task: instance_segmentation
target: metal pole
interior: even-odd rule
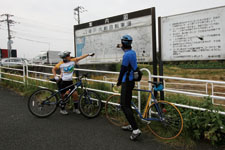
[[[12,44],[10,30],[10,25],[9,14],[7,14],[6,17],[7,17],[6,22],[7,20],[8,35],[8,56],[10,59],[11,55],[11,44]]]
[[[84,9],[82,6],[79,6],[75,8],[74,11],[74,15],[77,15],[78,26],[80,23],[80,13],[82,13],[81,9]],[[86,10],[84,10],[84,11],[85,11]],[[76,12],[77,12],[77,13],[76,14]]]
[[[26,63],[26,74],[27,82],[26,82],[28,86],[28,78],[29,80],[28,76],[29,78],[28,70],[28,66],[29,66],[27,62]]]
[[[156,26],[155,11],[155,7],[153,7],[152,9],[151,7],[152,22],[152,47],[153,63],[153,75],[157,75],[157,63],[158,65],[157,61],[157,57],[156,42]],[[157,93],[155,90],[154,93],[155,97],[157,97]],[[157,82],[157,78],[154,78],[153,81],[156,82]]]
[[[142,92],[138,91],[138,109],[141,114],[141,93]],[[139,81],[138,83],[138,89],[140,89],[141,88],[140,83]]]
[[[77,57],[76,48],[76,30],[74,25],[74,51],[75,57]]]
[[[25,71],[26,60],[24,64],[23,62],[23,81],[25,85],[25,81],[26,73],[25,75],[26,69]]]
[[[162,55],[162,51],[161,47],[162,49],[161,44],[161,17],[158,17],[158,40],[159,54],[159,75],[162,76],[163,76],[163,65]],[[164,91],[160,91],[160,99],[163,100],[164,100]],[[160,78],[160,81],[163,85],[164,81],[163,83],[163,78]]]
[[[142,92],[138,91],[138,97],[137,95],[138,101],[138,109],[141,114],[141,93]],[[148,74],[148,78],[149,76],[148,80],[151,81],[151,73],[148,69],[144,68],[140,69],[142,71],[146,71]],[[142,82],[138,82],[138,89],[140,89],[141,88],[141,84],[140,83]],[[149,90],[151,90],[151,83],[149,83]],[[151,104],[151,101],[150,102]]]
[[[0,82],[2,77],[1,70],[1,65],[0,67]]]
[[[77,13],[78,11],[78,24],[80,24],[80,8],[82,7],[78,6]]]
[[[211,83],[212,89],[212,94],[210,95],[214,96],[214,85],[215,84]],[[214,104],[214,98],[212,98],[212,104]]]

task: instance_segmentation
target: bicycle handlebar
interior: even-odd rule
[[[86,79],[88,75],[86,72],[86,74],[82,74],[84,75],[78,77],[78,80],[80,80],[85,77]]]
[[[113,92],[118,93],[119,93],[119,90],[115,89],[117,86],[116,84],[112,84],[112,86],[113,90],[112,88]]]
[[[160,85],[161,84],[163,83],[161,82],[148,81],[148,83],[151,83],[155,85],[156,86]]]
[[[148,81],[148,83],[150,83],[154,84],[153,87],[154,90],[157,91],[162,91],[164,88],[162,82],[158,82]],[[120,92],[116,89],[114,88],[117,87],[116,84],[112,84],[113,92],[118,93]],[[132,89],[138,91],[150,92],[152,91],[147,90],[137,89]]]
[[[83,75],[78,77],[78,80],[80,80],[85,77],[85,78],[89,75],[87,74],[88,73],[84,74]],[[60,78],[59,80],[55,80],[55,78],[50,78],[49,80],[53,82],[58,82],[63,79]]]

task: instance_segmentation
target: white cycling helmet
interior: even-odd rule
[[[59,53],[58,56],[63,59],[64,57],[65,59],[68,55],[69,57],[71,52],[67,51],[63,51]]]

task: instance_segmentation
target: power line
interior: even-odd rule
[[[73,39],[65,38],[56,38],[55,36],[53,37],[48,36],[44,35],[45,36],[41,36],[34,34],[32,34],[28,32],[19,30],[11,30],[11,32],[13,32],[16,36],[15,37],[18,35],[22,35],[28,37],[29,38],[33,38],[44,39],[42,38],[46,39],[59,40],[69,41],[67,40],[71,40]],[[3,29],[1,28],[0,30],[2,30],[6,32],[8,31],[5,29]]]
[[[33,42],[44,43],[48,43],[50,42],[46,42],[34,40],[21,37],[17,36],[16,38],[29,41]]]
[[[35,40],[25,38],[17,36],[16,37],[16,38],[28,41],[33,42],[47,44],[49,47],[49,51],[50,49],[50,42],[46,42]]]
[[[50,26],[40,26],[40,25],[29,22],[23,22],[22,20],[20,25],[23,25],[21,26],[27,29],[32,28],[30,29],[37,30],[37,28],[40,28],[41,30],[45,29],[43,30],[51,31],[49,30],[56,32],[64,33],[67,34],[71,34],[73,30],[72,31],[72,27],[70,30],[64,30],[61,28],[55,28],[54,26],[54,28]]]
[[[47,28],[50,29],[47,27],[51,26],[49,27],[54,28],[58,30],[66,31],[67,32],[72,30],[72,27],[70,28],[64,26],[58,25],[53,24],[45,23],[35,20],[22,17],[16,16],[14,16],[20,20],[21,19],[25,21],[20,21],[26,24],[32,24],[36,26]]]
[[[52,37],[44,35],[45,36],[41,36],[34,34],[31,35],[30,33],[26,33],[18,30],[12,30],[17,34],[15,35],[19,34],[17,35],[23,35],[27,37],[30,37],[42,39],[44,38],[45,39],[60,40],[71,40],[68,38],[57,38],[56,36]]]

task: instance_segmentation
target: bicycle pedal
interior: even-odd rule
[[[67,103],[62,102],[61,100],[59,103],[59,107],[64,108],[66,104]]]

